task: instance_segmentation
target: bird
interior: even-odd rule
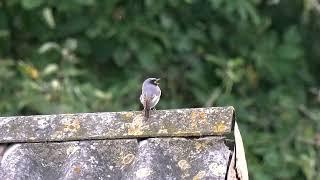
[[[144,108],[144,116],[145,118],[149,118],[150,114],[150,110],[156,106],[160,99],[161,94],[161,90],[159,86],[159,82],[160,78],[148,78],[143,82],[142,87],[142,89],[140,97],[140,101],[142,104]]]

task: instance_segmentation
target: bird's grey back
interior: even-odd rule
[[[149,78],[145,80],[142,87],[143,93],[144,94],[148,97],[157,96],[159,96],[161,94],[161,90],[160,90],[159,86],[152,84],[151,81],[152,78]]]

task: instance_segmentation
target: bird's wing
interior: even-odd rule
[[[158,102],[160,98],[159,95],[154,95],[151,100],[150,102],[152,102],[150,104],[152,105],[149,107],[153,108]]]
[[[161,93],[161,91],[159,87],[157,86],[152,85],[148,86],[145,86],[143,89],[142,95],[141,95],[140,99],[145,108],[148,109],[152,108],[158,103]]]

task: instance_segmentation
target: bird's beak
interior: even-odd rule
[[[160,79],[161,78],[159,78],[155,80],[155,82],[158,86],[160,83],[159,84]]]

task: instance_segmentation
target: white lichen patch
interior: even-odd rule
[[[168,130],[166,129],[159,129],[158,134],[168,134]]]
[[[225,175],[227,170],[225,165],[221,163],[214,162],[210,164],[209,167],[210,172],[216,176],[223,176]]]
[[[178,162],[178,167],[179,165],[180,169],[185,170],[189,169],[191,167],[189,163],[187,163],[189,162],[185,160],[181,160]]]
[[[96,148],[96,146],[94,145],[90,145],[90,149],[95,150]]]
[[[98,113],[97,119],[100,119],[104,122],[102,123],[108,124],[112,122],[115,118],[115,113],[109,113],[103,112],[105,113]]]
[[[12,137],[6,137],[4,138],[3,139],[3,140],[8,141],[15,139]]]
[[[152,170],[150,168],[146,167],[144,168],[140,168],[142,169],[137,170],[135,174],[137,178],[144,178],[150,176],[152,174]]]
[[[92,168],[93,167],[98,164],[98,160],[95,160],[97,159],[93,156],[90,156],[89,160],[88,160],[90,163]]]
[[[7,124],[11,121],[15,120],[17,118],[15,117],[0,117],[0,126],[6,125]]]
[[[74,153],[79,150],[80,150],[80,147],[78,146],[69,146],[66,150],[68,155],[70,155]]]
[[[38,128],[43,129],[47,128],[50,124],[49,123],[46,119],[40,119],[38,122],[37,120]]]
[[[178,113],[184,113],[185,110],[183,109],[179,109],[175,111]]]

